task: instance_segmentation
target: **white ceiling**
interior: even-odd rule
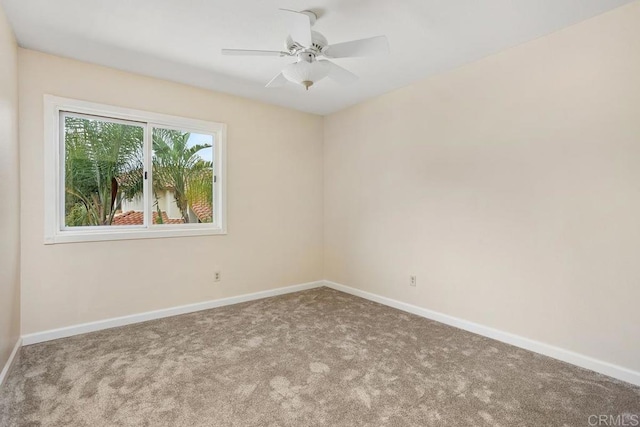
[[[445,71],[523,42],[533,39],[632,1],[625,0],[277,0],[0,0],[13,26],[21,46],[72,58],[242,96],[317,114],[328,114],[434,74]],[[300,86],[267,89],[263,86],[293,58],[263,57],[230,57],[220,55],[220,48],[280,50],[288,33],[287,17],[278,12],[279,8],[316,10],[320,18],[314,27],[332,43],[384,34],[388,36],[392,54],[384,57],[333,60],[361,77],[357,83],[344,87],[326,79],[316,84],[307,92]]]

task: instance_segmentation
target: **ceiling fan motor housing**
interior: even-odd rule
[[[285,50],[289,52],[292,55],[297,56],[301,52],[311,52],[317,55],[321,54],[322,50],[328,45],[327,39],[321,34],[315,31],[312,31],[312,42],[311,46],[307,47],[301,46],[296,42],[289,36],[287,37],[285,45]]]
[[[302,51],[304,52],[299,52],[297,55],[298,61],[304,61],[309,63],[313,62],[316,58],[315,54],[311,52],[306,52]]]

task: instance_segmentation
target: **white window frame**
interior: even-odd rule
[[[44,95],[44,102],[44,189],[45,197],[44,204],[45,214],[44,243],[48,244],[136,239],[180,237],[227,234],[226,223],[226,124],[143,111],[48,95]],[[147,174],[144,195],[145,216],[143,225],[103,227],[64,227],[64,193],[64,127],[61,123],[65,113],[76,115],[98,116],[97,118],[114,121],[137,122],[128,124],[139,124],[144,130],[144,170]],[[207,223],[151,225],[152,205],[151,193],[152,171],[151,129],[155,127],[167,128],[213,135],[214,139],[213,165],[215,174],[213,207],[214,222]]]

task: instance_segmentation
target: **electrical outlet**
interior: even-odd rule
[[[417,283],[417,277],[415,275],[411,275],[410,278],[410,286],[415,287]]]
[[[214,282],[220,282],[221,280],[221,272],[219,271],[215,271],[214,276]]]

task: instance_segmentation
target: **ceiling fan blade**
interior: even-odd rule
[[[288,13],[290,16],[292,24],[291,37],[293,40],[304,47],[309,47],[312,45],[311,20],[307,14],[287,9],[279,9]]]
[[[288,81],[282,73],[277,74],[272,80],[267,83],[265,87],[279,87],[285,85]]]
[[[389,44],[386,36],[378,36],[369,38],[334,44],[326,47],[323,51],[323,55],[329,58],[362,57],[380,55],[389,53]]]
[[[281,57],[286,56],[291,56],[288,52],[275,51],[257,50],[233,49],[222,49],[222,55],[235,56],[277,56]]]
[[[330,61],[326,60],[319,60],[324,66],[328,68],[329,72],[328,77],[333,80],[340,84],[344,84],[344,85],[353,83],[358,80],[358,76],[354,74],[346,69]]]

